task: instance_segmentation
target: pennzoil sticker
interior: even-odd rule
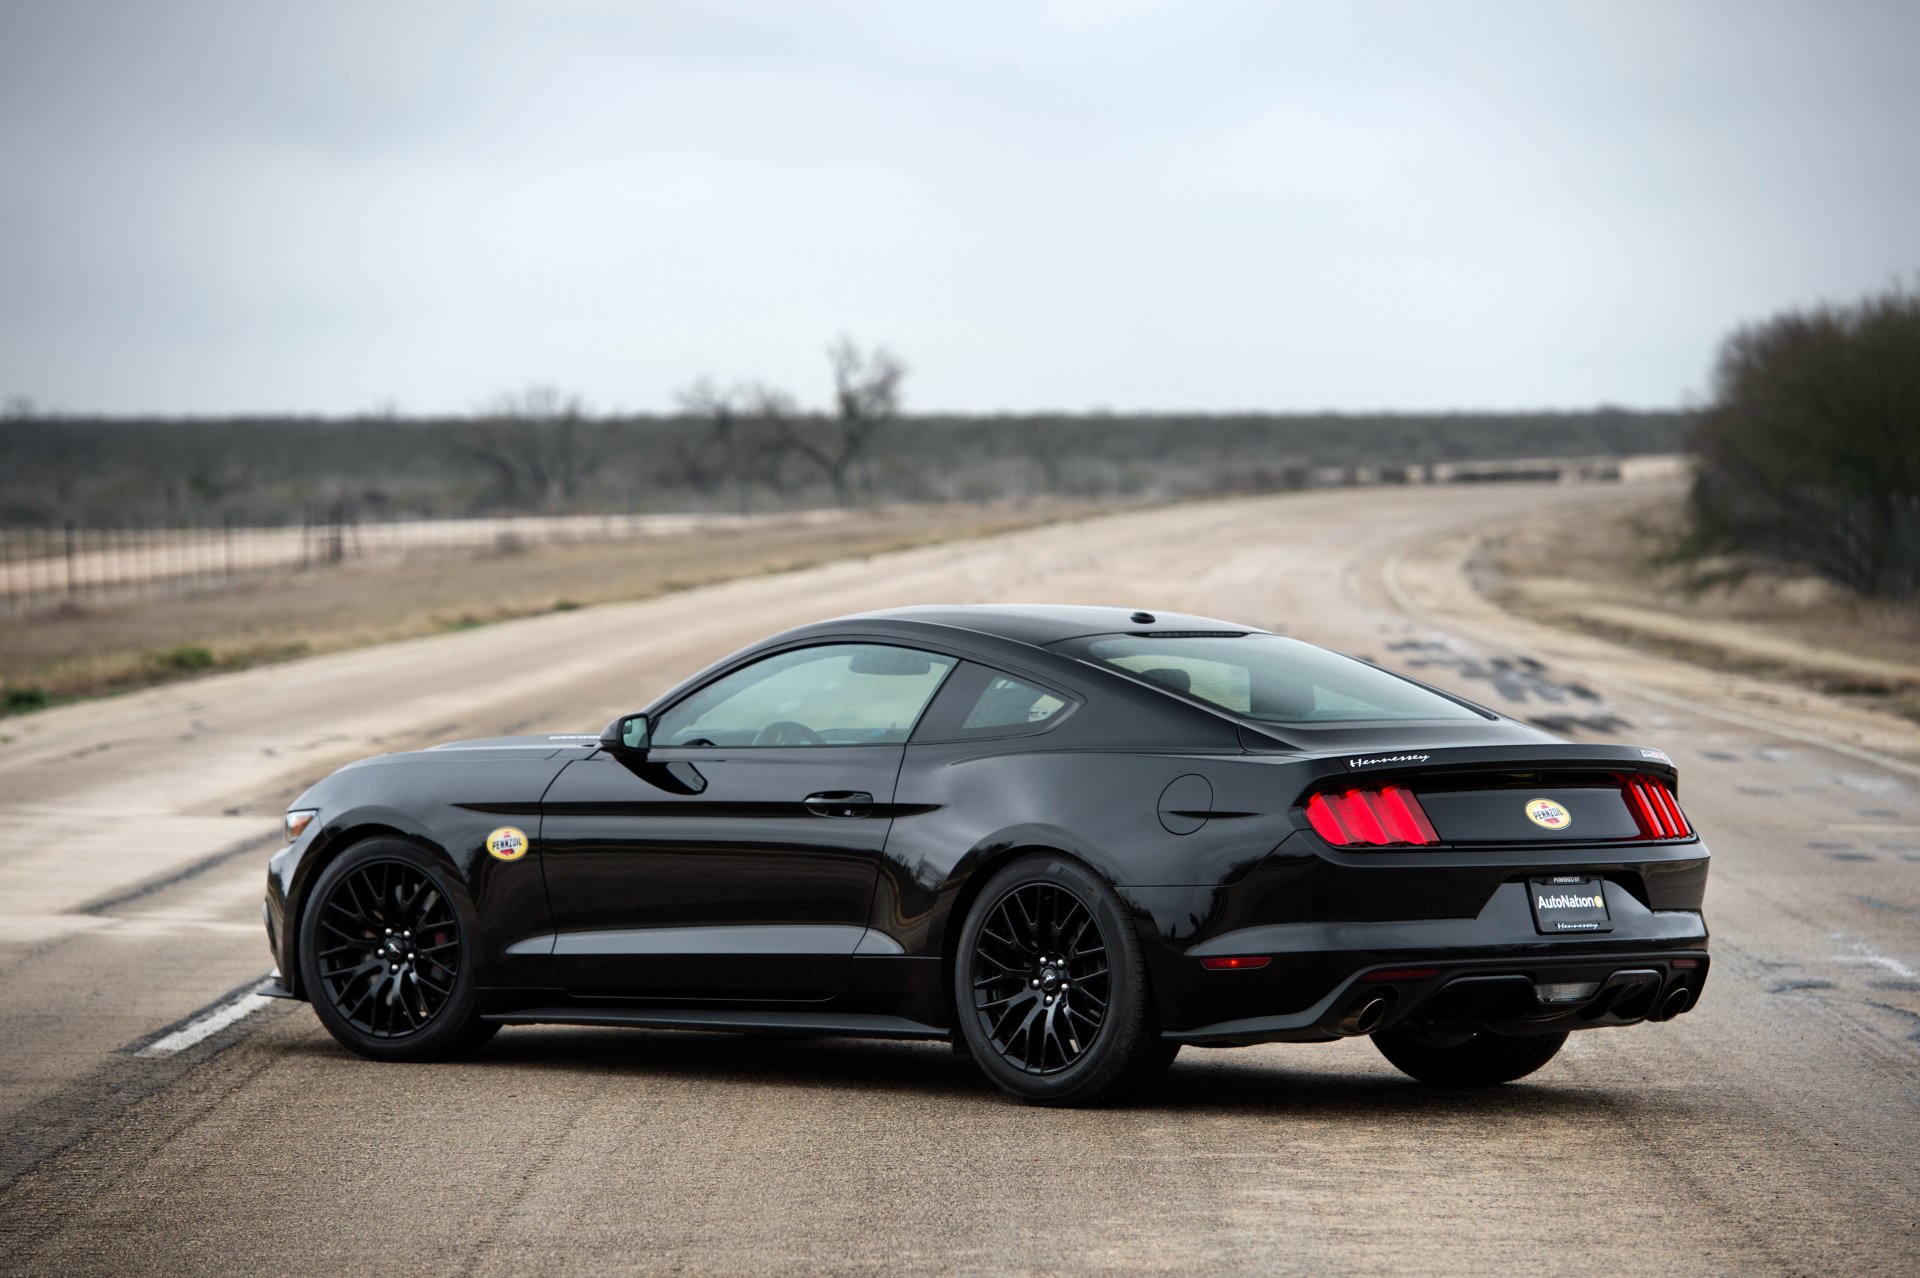
[[[1529,820],[1540,826],[1550,829],[1565,829],[1571,825],[1571,813],[1561,804],[1547,798],[1535,798],[1526,804],[1525,813]]]
[[[509,826],[496,829],[487,836],[486,847],[489,854],[496,859],[509,862],[516,861],[524,856],[529,846],[528,838],[521,829]]]

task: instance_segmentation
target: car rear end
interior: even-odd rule
[[[1525,1036],[1671,1019],[1697,1004],[1710,966],[1702,904],[1709,854],[1679,807],[1677,773],[1662,752],[1638,748],[1532,744],[1403,751],[1318,760],[1248,760],[1231,787],[1289,794],[1295,832],[1235,881],[1214,889],[1152,889],[1143,899],[1164,939],[1158,973],[1168,1037],[1194,1043],[1317,1041],[1408,1026],[1457,1026]]]

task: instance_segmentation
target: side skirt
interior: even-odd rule
[[[552,1007],[524,1009],[485,1015],[484,1020],[507,1025],[540,1024],[771,1033],[906,1040],[948,1040],[949,1031],[905,1018],[883,1014],[802,1010],[751,1010],[676,1008],[591,1009]]]

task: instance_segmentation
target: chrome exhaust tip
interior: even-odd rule
[[[1336,1033],[1346,1036],[1363,1036],[1373,1033],[1384,1021],[1393,1004],[1391,993],[1382,993],[1363,998],[1351,1006],[1347,1012],[1333,1027]]]
[[[1661,1022],[1671,1020],[1688,1010],[1693,1002],[1693,993],[1689,988],[1683,985],[1668,993],[1660,1005],[1658,1012],[1649,1018]]]

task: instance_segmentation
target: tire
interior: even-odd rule
[[[470,1053],[490,1039],[499,1027],[477,1014],[476,927],[472,910],[444,866],[418,846],[398,838],[376,837],[350,847],[323,870],[309,893],[300,923],[298,950],[302,987],[324,1027],[343,1045],[366,1058],[387,1061],[449,1060]]]
[[[1551,1060],[1566,1042],[1567,1032],[1522,1036],[1507,1036],[1484,1030],[1465,1035],[1426,1031],[1402,1026],[1373,1035],[1374,1044],[1389,1062],[1411,1077],[1426,1083],[1448,1086],[1488,1086],[1509,1082],[1533,1073]]]
[[[1162,1041],[1141,943],[1131,919],[1113,889],[1081,863],[1050,852],[1023,857],[995,873],[974,902],[961,932],[952,971],[957,1019],[969,1051],[992,1082],[1021,1101],[1048,1106],[1093,1106],[1117,1103],[1165,1071],[1179,1047]]]

